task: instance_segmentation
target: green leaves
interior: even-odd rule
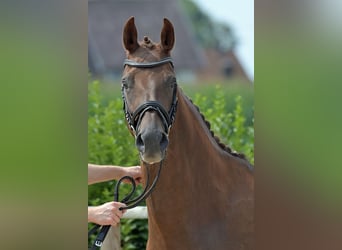
[[[195,96],[194,103],[198,105],[206,120],[210,122],[211,128],[215,135],[219,137],[221,141],[239,153],[244,153],[252,164],[254,163],[254,120],[253,118],[250,125],[246,124],[247,120],[244,115],[243,100],[240,95],[236,95],[235,100],[235,106],[232,111],[228,112],[226,107],[227,97],[221,86],[217,85],[215,90],[215,94],[210,101],[209,98],[198,93]]]
[[[137,151],[135,149],[132,136],[130,135],[125,123],[122,108],[122,102],[120,98],[113,99],[107,104],[103,104],[102,96],[100,94],[99,82],[95,81],[89,84],[88,97],[89,102],[88,105],[88,152],[89,162],[100,164],[127,165],[137,165],[138,163]]]
[[[122,222],[121,230],[123,246],[122,250],[129,250],[144,249],[146,248],[146,244],[148,237],[148,223],[147,219],[141,219],[137,220],[129,219],[123,219]]]

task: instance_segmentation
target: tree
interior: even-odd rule
[[[236,38],[232,29],[229,25],[219,22],[212,20],[212,18],[203,11],[191,0],[180,0],[181,5],[186,14],[189,18],[193,27],[196,39],[198,40],[200,45],[204,48],[212,48],[224,52],[233,49],[236,44]]]

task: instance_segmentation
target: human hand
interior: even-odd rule
[[[118,209],[121,207],[123,207],[127,206],[123,203],[117,202],[108,202],[101,205],[97,206],[88,207],[88,222],[92,222],[101,225],[110,225],[115,226],[119,223],[124,211]]]
[[[133,177],[133,178],[137,184],[141,183],[142,181],[142,175],[141,166],[134,166],[130,167],[126,167],[124,168],[125,172],[124,176],[125,175],[129,176]],[[127,183],[129,182],[127,181],[123,181]]]

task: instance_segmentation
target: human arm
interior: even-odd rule
[[[89,162],[88,167],[88,185],[96,183],[115,179],[119,179],[124,176],[128,175],[133,177],[137,183],[140,183],[141,181],[142,176],[141,171],[141,167],[139,166],[126,167],[107,165],[102,165],[90,164]]]

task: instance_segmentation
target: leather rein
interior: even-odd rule
[[[148,111],[156,111],[161,118],[164,126],[165,132],[168,134],[174,121],[177,105],[177,86],[175,83],[170,110],[167,112],[163,106],[158,101],[148,101],[137,108],[133,113],[128,110],[128,106],[124,92],[124,87],[121,88],[122,91],[123,107],[126,119],[135,137],[136,137],[136,131],[140,124],[143,116]],[[114,201],[119,201],[119,185],[125,180],[131,181],[132,187],[131,192],[122,199],[121,202],[126,204],[126,207],[120,207],[119,210],[125,210],[133,208],[137,206],[149,196],[153,190],[159,178],[162,167],[163,160],[159,163],[159,168],[157,174],[149,188],[148,188],[150,180],[149,171],[147,167],[146,185],[142,193],[138,197],[131,199],[132,195],[135,193],[136,187],[134,179],[130,176],[125,176],[118,180],[115,186],[114,193]],[[168,63],[173,67],[173,62],[171,57],[167,57],[159,61],[154,62],[140,63],[129,59],[124,60],[124,66],[128,65],[132,67],[141,68],[153,68]],[[109,225],[102,226],[102,227],[93,244],[89,249],[94,250],[102,246],[104,240],[111,226]],[[88,233],[88,237],[97,231],[100,225],[95,225]]]

